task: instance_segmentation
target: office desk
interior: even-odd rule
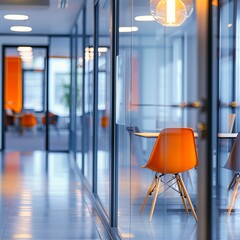
[[[159,134],[159,132],[141,132],[137,133],[135,133],[133,134],[140,137],[149,138],[157,138]],[[237,137],[237,133],[218,133],[218,138],[223,139],[233,139]],[[198,137],[198,133],[194,132],[195,139],[196,138]]]

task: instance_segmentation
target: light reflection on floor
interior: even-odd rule
[[[79,177],[70,169],[69,159],[67,154],[62,154],[52,153],[46,154],[45,152],[38,151],[34,152],[6,152],[1,155],[1,174],[0,178],[1,182],[0,215],[0,221],[1,239],[67,239],[109,239],[104,228],[101,224],[97,215],[83,187]]]

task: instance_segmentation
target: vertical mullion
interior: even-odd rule
[[[5,71],[5,66],[6,52],[6,47],[4,46],[0,47],[2,48],[2,93],[1,106],[2,114],[1,121],[2,119],[1,129],[2,133],[1,138],[1,150],[4,150],[5,148],[5,121],[4,123],[5,115],[5,109],[4,105],[5,101],[5,85],[6,85],[5,81],[6,77],[5,76],[6,72]]]
[[[111,159],[111,163],[110,170],[111,168],[110,191],[111,196],[110,207],[110,224],[111,228],[116,228],[118,224],[117,222],[118,198],[118,170],[117,147],[117,130],[115,122],[116,122],[116,85],[117,67],[118,45],[118,40],[119,42],[118,36],[119,6],[119,0],[111,0],[110,22],[111,42],[110,47],[111,45],[111,60],[110,58],[111,66],[111,122],[110,120],[111,128],[111,154],[110,152]]]
[[[94,80],[93,87],[93,93],[94,91],[93,100],[93,150],[93,189],[92,189],[95,196],[97,193],[97,156],[98,136],[98,47],[99,27],[99,1],[95,0],[94,7],[94,75],[93,82]]]
[[[82,155],[82,173],[84,176],[84,172],[85,164],[84,157],[86,148],[85,145],[85,122],[86,124],[85,117],[86,117],[85,114],[85,73],[86,73],[85,69],[86,65],[85,56],[86,36],[86,1],[83,10],[83,19],[82,24],[83,29],[82,36],[83,36],[82,43],[83,64],[82,79],[82,117],[81,121],[82,127],[81,141]]]
[[[75,160],[76,160],[77,148],[77,111],[77,96],[78,92],[77,83],[77,53],[78,43],[77,39],[78,31],[77,25],[75,25],[74,40],[74,44],[75,48],[73,49],[74,59],[74,64],[73,69],[74,73],[73,78],[74,83],[73,88],[73,100],[74,104],[73,105],[73,138],[74,136],[73,145],[73,155]]]
[[[73,54],[73,35],[71,32],[70,39],[70,87],[69,91],[70,89],[69,95],[70,93],[70,103],[69,110],[70,124],[68,128],[69,133],[70,137],[68,143],[68,148],[72,153],[72,149],[73,143],[74,142],[72,134],[73,134],[72,128],[73,124],[73,117],[72,119],[73,113],[73,96],[72,98],[73,92],[72,93],[73,87]]]
[[[199,123],[207,127],[207,133],[206,135],[202,132],[206,130],[202,129],[198,141],[199,156],[198,175],[198,212],[199,216],[198,233],[198,240],[213,239],[213,188],[212,184],[213,174],[213,169],[214,149],[216,145],[217,137],[217,127],[215,121],[217,110],[216,104],[217,88],[215,88],[215,83],[212,77],[213,73],[212,68],[213,59],[212,50],[212,9],[211,2],[207,0],[197,0],[196,3],[197,8],[198,42],[198,69],[199,73],[198,75],[199,95],[200,99],[205,99],[202,110],[199,113]]]
[[[46,151],[49,151],[49,124],[48,126],[49,120],[49,86],[50,88],[49,79],[49,47],[47,47],[46,50],[46,72],[45,77],[46,81],[45,85],[46,93],[46,124],[46,133],[45,137],[46,143],[45,141],[46,147]],[[51,38],[49,38],[49,44],[47,45],[50,45],[51,41],[50,42]]]

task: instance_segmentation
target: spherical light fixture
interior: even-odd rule
[[[187,11],[187,17],[190,17],[193,12],[194,9],[193,0],[183,0],[181,1],[185,4]]]
[[[193,4],[192,0],[150,0],[150,10],[152,15],[157,22],[164,26],[171,27],[176,27],[182,25],[188,17],[192,14],[193,10]]]

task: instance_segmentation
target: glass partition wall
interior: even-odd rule
[[[238,141],[238,137],[235,141],[236,136],[239,131],[239,104],[240,100],[239,89],[239,45],[238,41],[239,37],[239,16],[240,5],[238,1],[232,1],[219,1],[219,66],[218,70],[219,78],[219,111],[218,115],[219,123],[218,129],[220,134],[228,133],[226,137],[223,136],[218,139],[218,158],[216,167],[217,171],[217,185],[218,193],[217,197],[219,204],[217,208],[219,225],[217,235],[218,239],[235,239],[239,238],[240,234],[237,224],[239,221],[239,200],[237,197],[239,175],[238,174],[239,170],[238,165],[239,157],[238,150],[239,146]]]
[[[111,89],[110,60],[110,0],[101,0],[98,2],[99,14],[99,18],[97,21],[99,22],[98,31],[99,36],[98,39],[97,55],[97,83],[97,97],[95,94],[95,98],[97,98],[96,110],[96,136],[97,140],[96,144],[97,160],[97,194],[105,212],[109,217],[110,203],[110,162],[111,150],[110,133],[111,101]],[[104,25],[99,23],[104,22]]]
[[[46,145],[45,143],[46,137],[45,126],[42,120],[45,115],[46,107],[46,101],[45,96],[47,80],[46,75],[47,71],[48,71],[46,62],[47,56],[47,47],[43,46],[22,46],[4,46],[3,49],[4,59],[3,57],[4,75],[3,81],[4,89],[2,96],[4,96],[4,112],[3,116],[4,120],[4,131],[3,135],[4,139],[4,149],[9,150],[27,151],[30,150],[44,150]]]
[[[157,184],[158,177],[149,191],[155,172],[141,167],[146,165],[155,147],[156,138],[149,138],[141,137],[135,133],[158,133],[163,134],[163,130],[169,128],[179,132],[179,128],[191,128],[194,132],[198,131],[197,127],[200,102],[198,93],[197,64],[197,46],[196,15],[192,14],[181,27],[165,27],[153,19],[146,21],[143,16],[150,16],[149,1],[120,1],[119,46],[117,88],[117,110],[118,146],[119,196],[118,194],[119,227],[122,238],[141,239],[179,239],[179,237],[197,239],[196,220],[190,210],[187,217],[181,196],[183,187],[178,188],[178,182],[173,179],[174,173],[161,177],[160,188]],[[197,209],[197,194],[198,190],[197,177],[197,170],[190,166],[189,170],[180,174],[183,179],[194,208]],[[168,146],[169,142],[166,140],[165,144],[166,151],[163,157],[164,164],[163,168],[167,168],[168,151],[178,151],[177,147],[170,150]],[[140,210],[148,191],[152,192],[144,209],[140,215]],[[156,201],[155,210],[151,209],[155,193],[158,188],[160,193]],[[167,139],[167,135],[163,135],[163,141]],[[168,185],[162,183],[167,181]],[[153,211],[152,217],[149,215]],[[158,153],[160,150],[155,149]]]
[[[77,111],[76,115],[77,135],[77,164],[84,176],[88,186],[100,207],[103,218],[111,230],[123,239],[205,239],[204,235],[214,240],[213,233],[219,237],[223,217],[221,203],[226,204],[226,194],[221,188],[225,183],[221,176],[227,176],[221,166],[228,154],[233,140],[218,140],[218,149],[215,145],[217,141],[216,126],[219,126],[219,132],[227,132],[228,113],[235,113],[233,91],[234,83],[224,81],[225,77],[233,79],[234,68],[231,64],[239,57],[231,54],[235,46],[231,39],[231,25],[225,26],[232,15],[233,1],[222,1],[218,25],[218,7],[214,1],[212,5],[206,1],[165,1],[153,0],[149,1],[139,0],[103,0],[95,1],[91,0],[85,2],[77,22],[78,33],[77,54]],[[217,59],[216,48],[219,35],[224,48],[220,49],[220,59]],[[217,93],[218,89],[215,85],[219,75],[219,110],[217,106]],[[213,41],[213,55],[207,55]],[[213,31],[207,31],[211,24],[216,24]],[[224,103],[232,101],[229,109]],[[212,14],[213,19],[209,18],[208,7]],[[217,31],[223,29],[225,33],[218,34]],[[217,112],[221,118],[218,125]],[[156,161],[156,165],[152,166],[152,161]],[[214,223],[210,219],[218,219]],[[228,174],[230,179],[234,174]],[[212,68],[212,63],[217,64]],[[209,205],[214,208],[209,210]]]
[[[71,72],[70,49],[70,37],[51,37],[50,40],[49,77],[49,84],[48,88],[49,98],[48,103],[49,119],[49,150],[58,151],[68,151],[69,147],[69,131],[70,117],[69,119],[70,111],[70,94],[71,78],[70,74]]]
[[[84,20],[83,15],[83,11],[81,11],[78,18],[77,23],[77,70],[76,68],[77,74],[77,94],[76,99],[77,97],[76,106],[76,133],[77,137],[76,137],[77,163],[80,169],[82,170],[83,168],[83,154],[82,156],[83,143],[82,138],[83,140],[83,125],[82,127],[83,119],[83,84],[84,72],[83,70],[85,66],[85,63],[83,51],[84,46],[83,45],[84,33],[83,29],[85,24],[83,20]]]
[[[93,185],[93,113],[94,109],[93,108],[94,74],[93,70],[94,64],[93,42],[94,26],[94,1],[86,1],[86,8],[87,16],[85,20],[86,28],[85,51],[84,55],[85,57],[85,61],[84,96],[85,97],[84,102],[85,106],[84,107],[84,133],[85,131],[84,140],[84,173],[91,188]]]

